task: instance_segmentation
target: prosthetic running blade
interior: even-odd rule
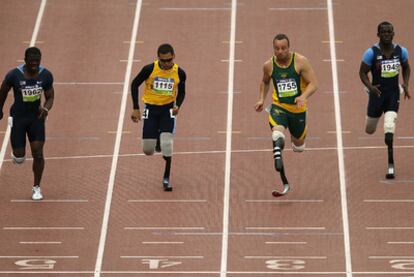
[[[284,168],[284,166],[280,172],[280,176],[283,184],[283,189],[284,190],[280,191],[276,189],[272,191],[272,195],[275,197],[280,197],[285,195],[289,192],[290,188],[290,187],[289,183],[285,174]]]
[[[386,177],[386,179],[394,179],[395,177],[395,172],[394,165],[392,164],[388,164],[387,172]]]

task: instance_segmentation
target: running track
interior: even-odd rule
[[[376,41],[376,26],[380,21],[389,20],[395,25],[396,40],[411,50],[414,40],[410,34],[412,1],[397,1],[389,9],[389,1],[270,0],[148,1],[122,0],[116,1],[2,0],[0,12],[1,58],[0,71],[3,75],[21,61],[25,48],[32,42],[43,50],[43,64],[54,73],[56,97],[54,108],[47,122],[46,167],[43,182],[45,200],[35,203],[30,200],[31,160],[19,168],[10,162],[10,147],[5,139],[6,120],[0,121],[0,135],[3,142],[0,178],[0,274],[4,276],[206,276],[210,277],[273,276],[414,276],[414,208],[413,175],[410,164],[413,153],[414,128],[409,112],[413,107],[412,101],[401,101],[395,146],[397,179],[388,182],[384,179],[386,155],[381,128],[374,136],[366,136],[363,131],[366,101],[358,76],[359,63],[364,50]],[[276,32],[285,32],[290,36],[292,48],[309,58],[318,76],[320,90],[310,99],[308,151],[294,155],[287,146],[285,161],[292,190],[285,198],[273,199],[270,192],[280,182],[272,167],[270,134],[265,113],[254,113],[253,106],[257,99],[262,63],[272,55],[271,41]],[[171,42],[176,50],[176,62],[186,70],[188,76],[186,100],[179,116],[174,152],[172,179],[174,191],[168,194],[161,190],[162,160],[160,156],[143,157],[140,147],[140,126],[130,122],[131,105],[128,84],[142,66],[153,61],[157,46],[163,42]],[[13,96],[10,92],[4,111],[8,110]]]

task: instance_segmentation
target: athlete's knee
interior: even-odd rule
[[[292,143],[292,150],[295,152],[303,152],[305,149],[305,143],[304,141],[301,143],[296,143],[298,144]]]
[[[377,126],[377,124],[379,120],[379,118],[368,117],[367,115],[365,125],[365,131],[367,134],[371,134],[375,133]]]
[[[11,155],[13,162],[13,163],[18,164],[23,164],[26,158],[24,154],[22,155],[15,154],[17,155],[15,155],[12,151]]]
[[[395,131],[396,125],[397,113],[394,111],[387,111],[384,115],[384,133],[394,133]]]
[[[153,155],[154,153],[157,140],[155,139],[143,139],[143,151],[145,155]]]
[[[280,149],[283,149],[284,147],[285,135],[279,130],[273,130],[272,134],[272,138],[274,146],[276,147],[280,147]]]
[[[36,160],[43,160],[44,158],[43,151],[33,151],[32,154],[33,159]]]
[[[162,132],[160,135],[160,141],[161,149],[163,156],[167,157],[171,157],[172,156],[173,148],[173,134],[168,132]]]

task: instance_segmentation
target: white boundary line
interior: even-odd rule
[[[4,227],[1,229],[6,230],[83,230],[86,228],[82,227],[48,227],[41,226],[37,227],[27,227],[15,226],[12,226],[8,227]]]
[[[20,241],[19,244],[27,244],[31,245],[30,244],[34,245],[43,244],[62,244],[62,242],[60,241]]]
[[[227,273],[228,248],[229,230],[229,221],[230,199],[230,188],[231,166],[232,132],[233,97],[234,83],[234,74],[235,52],[236,28],[237,0],[231,0],[230,38],[229,41],[229,55],[228,78],[228,89],[227,116],[226,139],[225,171],[224,182],[223,211],[223,224],[222,247],[221,254],[220,277],[226,277]]]
[[[329,29],[330,51],[332,75],[334,103],[335,111],[336,134],[337,144],[337,148],[339,176],[341,199],[341,203],[342,217],[345,258],[346,276],[348,277],[352,277],[352,264],[350,240],[349,225],[349,221],[346,186],[345,171],[344,156],[342,134],[341,112],[340,107],[339,89],[338,80],[337,63],[335,39],[334,22],[332,0],[327,0]]]
[[[68,156],[48,157],[44,160],[50,160],[73,159],[80,159],[103,158],[112,158],[114,154],[103,154],[101,155],[96,155],[74,156]],[[224,150],[209,150],[207,151],[198,151],[178,152],[174,152],[174,155],[213,154],[224,154],[227,152]],[[386,146],[363,146],[359,147],[343,147],[342,150],[367,150],[386,149]],[[231,153],[245,153],[268,152],[272,149],[261,149],[239,150],[232,150]],[[318,147],[314,148],[306,148],[306,151],[329,151],[333,150],[337,151],[339,149],[336,147]],[[119,154],[118,157],[133,157],[146,156],[142,153],[128,153],[126,154]],[[410,146],[394,146],[394,149],[413,149],[414,145]],[[400,181],[388,181],[397,183],[400,182],[406,183],[407,182],[414,182],[414,181]],[[12,159],[4,159],[4,162],[12,162]],[[288,148],[283,151],[291,151],[293,150]],[[28,161],[32,160],[32,158],[25,159]],[[42,200],[42,202],[46,202],[46,200]],[[153,155],[159,155],[158,153]]]
[[[288,271],[290,272],[281,271],[228,271],[229,274],[248,275],[272,275],[276,274],[285,275],[332,275],[345,274],[345,272],[338,272],[331,271],[323,272],[311,271],[313,272],[295,271]],[[220,273],[217,271],[108,271],[104,270],[101,274],[123,274],[127,275],[136,274],[147,274],[154,275],[158,274],[169,275],[175,275],[179,274],[194,275],[192,276],[203,274],[207,275],[216,274]],[[23,271],[0,271],[0,274],[43,274],[47,275],[52,274],[92,274],[94,271]],[[388,272],[353,272],[354,274],[359,275],[384,275],[388,276],[391,274],[400,276],[414,274],[414,272],[406,272],[390,271]]]
[[[137,0],[132,30],[131,35],[127,66],[125,74],[124,83],[118,122],[116,138],[114,147],[114,151],[109,179],[102,224],[98,249],[96,261],[94,277],[100,277],[101,273],[104,253],[109,221],[109,218],[113,192],[115,183],[115,178],[122,136],[122,132],[124,121],[129,85],[132,68],[135,49],[135,43],[138,31],[139,22],[142,4],[142,0]]]
[[[31,47],[35,45],[40,27],[40,26],[44,12],[47,0],[42,0],[41,4],[40,5],[37,17],[29,47]],[[9,125],[7,125],[6,133],[5,133],[2,146],[0,152],[0,172],[1,170],[4,159],[7,147],[10,137],[11,129]]]

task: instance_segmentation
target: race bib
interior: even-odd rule
[[[385,60],[381,62],[381,77],[384,78],[391,78],[397,76],[399,73],[400,63],[399,59],[395,59],[391,60]]]
[[[277,83],[277,87],[278,97],[282,97],[280,98],[286,97],[290,97],[294,96],[298,94],[298,88],[295,79],[282,79],[284,80],[281,80]]]
[[[172,78],[167,78],[155,77],[153,82],[153,86],[152,86],[154,91],[161,95],[165,95],[169,96],[173,95],[174,87],[174,79]]]
[[[23,102],[34,102],[40,99],[41,95],[43,92],[43,88],[36,85],[34,86],[27,86],[21,89]]]

